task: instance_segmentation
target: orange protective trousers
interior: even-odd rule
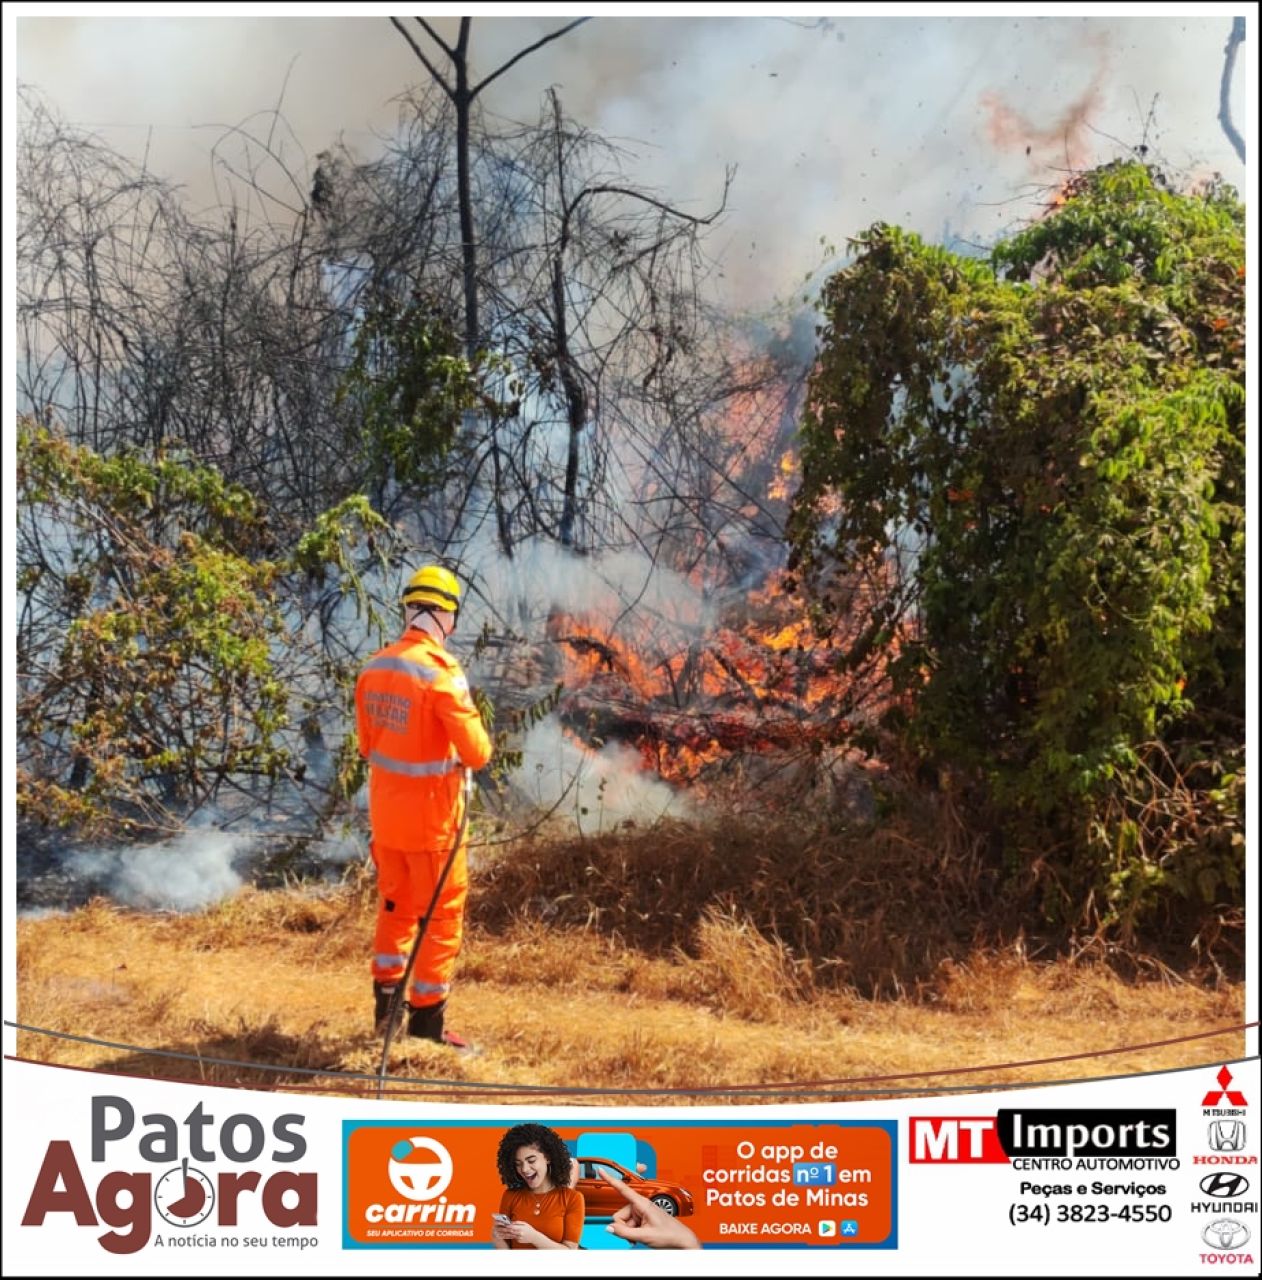
[[[372,854],[378,876],[378,903],[372,969],[373,979],[389,987],[402,979],[421,919],[427,909],[450,849],[435,852],[391,849],[372,842]],[[463,839],[437,900],[418,953],[405,998],[412,1007],[425,1007],[446,1000],[463,934],[463,915],[468,890],[467,837]]]

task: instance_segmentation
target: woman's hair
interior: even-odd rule
[[[535,1146],[543,1153],[548,1165],[549,1177],[555,1187],[564,1188],[568,1185],[572,1159],[569,1150],[556,1132],[547,1126],[535,1123],[527,1123],[515,1126],[507,1131],[500,1141],[497,1154],[497,1166],[502,1183],[509,1190],[525,1189],[525,1184],[517,1173],[515,1161],[517,1151],[523,1146]]]

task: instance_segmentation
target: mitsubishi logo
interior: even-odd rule
[[[1248,1104],[1242,1092],[1228,1088],[1233,1078],[1232,1073],[1223,1065],[1216,1078],[1220,1086],[1219,1090],[1209,1090],[1206,1094],[1202,1103],[1203,1107],[1215,1106],[1224,1098],[1233,1106],[1243,1107]]]

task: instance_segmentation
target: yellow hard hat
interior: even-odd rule
[[[458,614],[460,605],[460,584],[455,575],[444,567],[437,565],[427,565],[416,571],[405,586],[401,600],[405,606],[428,606]]]

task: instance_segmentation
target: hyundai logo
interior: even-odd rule
[[[1249,1241],[1250,1233],[1244,1225],[1234,1219],[1224,1218],[1207,1224],[1202,1233],[1202,1240],[1211,1247],[1223,1251],[1232,1251],[1243,1247]]]
[[[1242,1197],[1249,1187],[1248,1179],[1241,1174],[1218,1172],[1205,1176],[1199,1184],[1201,1191],[1208,1196],[1225,1199]]]

